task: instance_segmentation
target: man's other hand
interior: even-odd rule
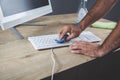
[[[82,41],[77,41],[71,45],[70,46],[71,53],[82,54],[93,57],[101,57],[106,54],[105,53],[103,50],[102,50],[100,45],[95,43],[93,43]]]

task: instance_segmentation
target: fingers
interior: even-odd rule
[[[95,57],[95,55],[93,54],[88,54],[90,53],[85,50],[81,49],[73,49],[72,48],[71,53],[78,54],[82,54],[88,56]]]
[[[87,55],[85,56],[97,57],[101,56],[101,54],[100,56],[98,52],[99,50],[99,45],[97,44],[92,43],[83,41],[77,41],[71,45],[70,46],[71,53],[82,54]]]
[[[61,39],[65,34],[69,33],[71,34],[67,37],[66,41],[68,41],[74,38],[79,36],[80,32],[80,29],[78,27],[74,26],[66,26],[62,28],[59,33],[59,39]]]
[[[62,31],[62,29],[59,33],[59,39],[60,39],[68,32],[65,30]]]
[[[87,52],[84,50],[71,50],[71,53],[77,54],[81,54],[92,57],[96,57],[97,56],[93,54],[89,54],[89,52]]]
[[[68,41],[76,37],[73,33],[71,34],[67,37],[66,41]]]
[[[72,53],[78,53],[76,54],[80,53],[78,54],[83,54],[87,53],[87,49],[88,51],[87,47],[86,42],[81,41],[77,41],[71,45],[69,46],[71,47],[69,47]]]
[[[88,45],[87,42],[79,41],[74,42],[71,46],[70,44],[70,49],[73,50],[81,49],[84,50],[86,49]]]
[[[70,27],[66,26],[60,30],[59,33],[59,39],[61,39],[65,34],[70,33]]]
[[[71,53],[79,54],[82,53],[80,54],[86,53],[82,50],[71,50]]]

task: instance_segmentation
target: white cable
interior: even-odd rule
[[[52,71],[51,80],[54,80],[54,76],[55,66],[56,61],[55,63],[54,52],[52,48],[51,50],[51,57],[53,62]]]

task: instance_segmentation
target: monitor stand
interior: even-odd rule
[[[11,30],[11,32],[16,35],[17,38],[20,39],[24,39],[24,38],[21,34],[16,28],[17,27],[13,27],[9,29]],[[19,26],[48,26],[44,24],[31,23],[24,23]]]
[[[24,38],[20,33],[15,27],[11,27],[13,28],[10,28],[11,32],[13,32],[13,34],[15,34],[17,38],[21,39],[25,39]]]

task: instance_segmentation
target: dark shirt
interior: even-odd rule
[[[117,4],[112,8],[110,12],[109,12],[103,17],[105,18],[113,21],[117,21],[120,20],[120,0],[118,0]],[[97,0],[88,0],[87,5],[88,10],[90,10]]]
[[[112,8],[112,9],[104,18],[111,20],[116,21],[120,20],[120,0],[118,0],[117,4]]]

